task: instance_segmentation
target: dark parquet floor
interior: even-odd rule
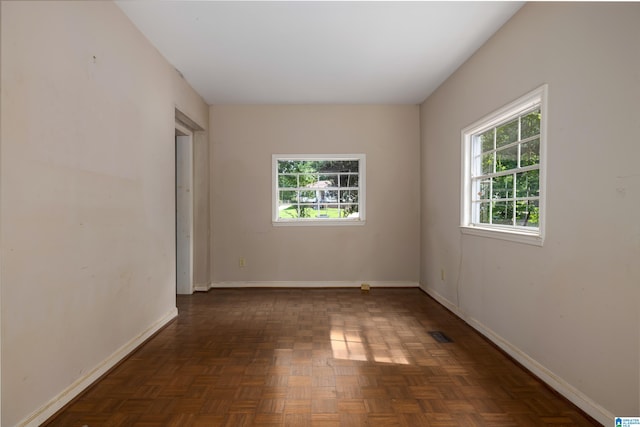
[[[367,294],[355,289],[226,289],[178,297],[179,317],[72,403],[45,424],[49,427],[151,426],[295,426],[408,426],[470,427],[477,426],[589,426],[598,425],[513,362],[468,326],[418,289],[373,289]],[[454,341],[440,344],[427,332],[440,330]]]

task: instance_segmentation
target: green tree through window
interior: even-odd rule
[[[543,127],[546,92],[546,85],[528,94],[463,130],[464,166],[461,223],[463,227],[519,233],[536,237],[542,237],[541,227],[543,203],[542,173],[543,169]],[[541,239],[531,240],[540,243]]]
[[[358,158],[351,159],[317,158],[308,159],[300,158],[279,158],[274,161],[277,169],[277,214],[273,220],[277,221],[332,220],[360,219],[361,208],[361,167],[362,159]]]

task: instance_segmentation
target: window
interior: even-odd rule
[[[355,155],[273,155],[273,224],[317,225],[322,224],[363,224],[365,217],[365,157],[362,153]]]
[[[544,237],[545,181],[546,108],[547,86],[545,85],[480,120],[462,131],[463,160],[461,228],[462,232],[541,245]]]

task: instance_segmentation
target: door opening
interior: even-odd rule
[[[193,149],[192,132],[176,122],[175,133],[175,172],[176,230],[176,294],[193,294]]]

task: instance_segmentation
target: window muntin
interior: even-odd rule
[[[273,203],[273,222],[282,224],[355,223],[364,222],[364,193],[365,159],[364,155],[302,155],[273,155],[274,192]]]
[[[505,233],[524,236],[524,241],[533,236],[533,242],[541,245],[543,236],[544,192],[544,174],[546,95],[547,89],[545,85],[463,130],[463,185],[461,225],[464,229],[480,229],[484,232],[475,234],[489,235],[485,231],[496,231],[495,236],[515,240],[510,237],[505,237]]]

